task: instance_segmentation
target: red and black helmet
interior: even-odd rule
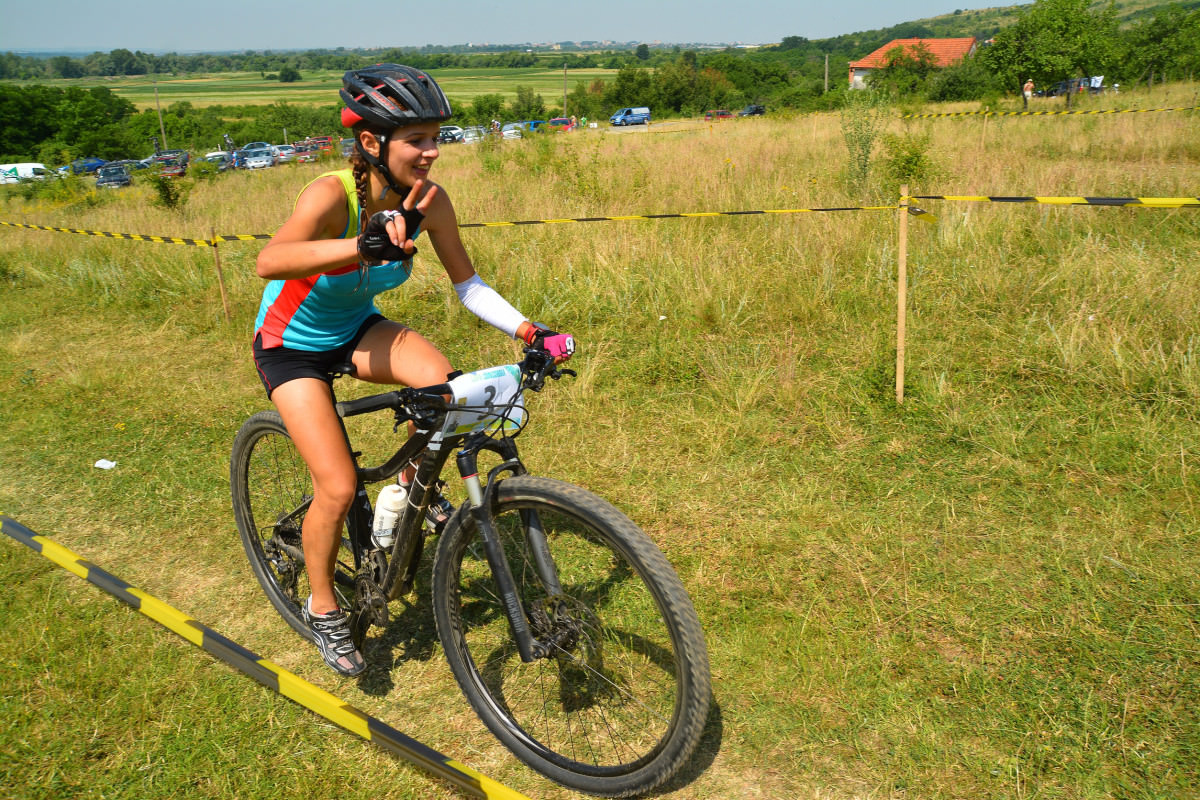
[[[452,112],[448,99],[433,78],[424,71],[411,67],[388,63],[345,72],[340,96],[346,106],[341,112],[342,125],[350,128],[362,121],[374,129],[386,132],[405,125],[429,122],[443,122],[451,117]]]

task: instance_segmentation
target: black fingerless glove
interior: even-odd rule
[[[361,259],[365,262],[379,263],[395,261],[409,261],[418,251],[415,247],[409,252],[404,251],[402,247],[393,244],[386,230],[387,222],[397,216],[403,218],[405,229],[405,239],[411,239],[416,232],[424,218],[424,214],[414,208],[397,211],[381,211],[371,216],[358,240],[357,248]]]

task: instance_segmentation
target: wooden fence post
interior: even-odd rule
[[[907,279],[908,213],[909,202],[908,197],[909,188],[906,183],[900,187],[899,218],[898,266],[897,287],[897,337],[896,360],[896,380],[895,387],[897,404],[904,404],[904,384],[906,325]]]
[[[223,278],[223,273],[219,256],[219,251],[214,229],[210,228],[210,244],[212,248],[214,256],[215,264],[220,290],[224,314],[227,323],[231,320],[231,314],[226,289]]]

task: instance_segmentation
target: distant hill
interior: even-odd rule
[[[982,40],[990,38],[1002,29],[1014,23],[1024,8],[1032,3],[971,10],[961,10],[948,14],[906,22],[887,28],[840,36],[831,38],[838,40],[857,37],[889,40],[895,38],[931,37],[942,38],[973,36]],[[1122,25],[1127,25],[1154,14],[1156,9],[1176,3],[1186,10],[1200,8],[1200,0],[1114,0],[1113,4],[1118,18]],[[1100,10],[1108,5],[1108,0],[1097,0],[1091,4],[1094,10]]]

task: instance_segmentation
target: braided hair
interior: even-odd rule
[[[359,209],[358,231],[361,233],[365,226],[369,184],[369,172],[370,168],[366,161],[356,149],[349,157],[349,162],[354,180]]]
[[[370,167],[357,148],[349,158],[349,162],[354,180],[359,209],[358,218],[355,222],[357,226],[357,234],[361,235],[366,225]],[[355,289],[356,292],[361,286],[367,274],[367,270],[360,257],[357,270],[359,281]]]

